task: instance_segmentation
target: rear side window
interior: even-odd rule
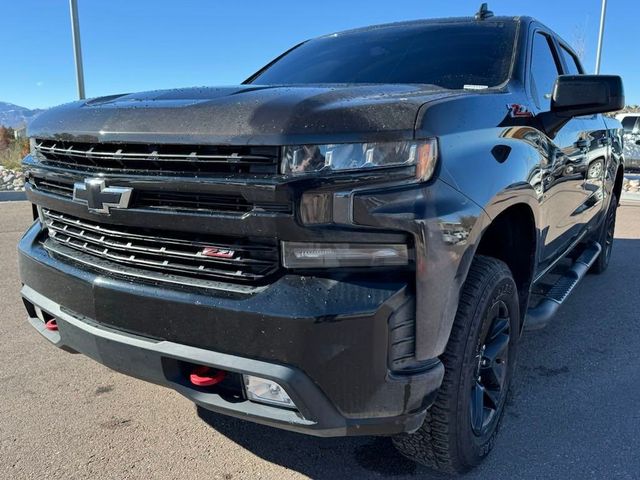
[[[252,79],[252,84],[360,84],[393,83],[430,84],[449,89],[462,89],[465,85],[498,86],[509,79],[517,29],[516,21],[484,21],[480,22],[416,24],[401,24],[335,34],[308,41],[290,51]]]
[[[538,107],[543,110],[550,110],[550,101],[555,81],[559,74],[558,66],[551,49],[548,36],[539,33],[534,34],[531,68],[531,77],[534,96]]]
[[[631,133],[633,131],[637,121],[638,117],[628,116],[623,118],[621,122],[625,132],[627,133]]]
[[[563,57],[564,61],[567,66],[566,74],[573,75],[577,75],[583,73],[578,60],[572,53],[563,46],[561,46],[560,51],[562,57]]]

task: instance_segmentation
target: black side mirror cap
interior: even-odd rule
[[[551,103],[551,111],[536,115],[541,127],[552,139],[558,132],[571,118],[579,116],[610,112],[620,110],[625,107],[625,100],[623,84],[621,77],[613,75],[562,75],[557,78],[554,87]]]
[[[554,87],[551,104],[551,111],[559,116],[571,117],[616,111],[625,107],[625,98],[622,77],[613,75],[564,75],[558,77]]]

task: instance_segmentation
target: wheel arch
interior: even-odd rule
[[[520,304],[520,316],[522,321],[526,312],[531,287],[535,273],[537,261],[538,241],[538,233],[535,211],[528,202],[519,201],[509,205],[493,217],[491,221],[482,232],[474,252],[474,256],[481,255],[501,260],[508,266],[511,271],[518,289]]]
[[[436,335],[439,340],[433,343],[434,347],[428,351],[437,356],[443,352],[451,333],[460,295],[468,276],[473,261],[477,254],[502,260],[513,271],[518,290],[520,313],[520,329],[522,325],[529,301],[530,289],[535,273],[538,260],[539,230],[539,211],[537,197],[532,187],[528,184],[515,191],[506,190],[495,196],[493,201],[483,209],[484,215],[480,216],[471,230],[466,248],[457,262],[455,277],[455,291],[447,300],[445,309],[440,319],[442,323]],[[518,235],[503,235],[505,230],[509,232],[518,232]],[[520,244],[524,244],[528,247],[523,251]]]

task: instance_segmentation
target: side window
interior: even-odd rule
[[[550,110],[550,101],[556,79],[559,74],[559,70],[554,56],[551,50],[548,37],[540,33],[536,33],[534,37],[532,53],[531,72],[531,77],[534,97],[539,108],[543,110]]]
[[[564,61],[567,66],[567,71],[564,73],[571,75],[577,75],[582,73],[582,68],[581,70],[580,64],[577,58],[569,51],[565,47],[561,46],[560,51],[562,57],[563,57]]]

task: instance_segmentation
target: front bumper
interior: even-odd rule
[[[424,368],[410,374],[395,374],[388,367],[389,317],[410,295],[407,284],[401,280],[380,282],[344,281],[287,275],[266,288],[250,295],[222,295],[150,284],[133,283],[128,279],[85,269],[53,257],[40,244],[40,227],[37,221],[22,239],[19,248],[20,271],[24,286],[22,291],[33,327],[58,347],[82,353],[117,371],[174,389],[206,409],[286,429],[322,436],[362,435],[388,435],[418,429],[442,381],[444,370],[438,359],[424,363]],[[274,380],[283,386],[298,408],[298,412],[246,401],[231,401],[220,395],[191,386],[178,367],[180,362],[204,365],[240,374],[250,374]],[[48,331],[34,313],[36,306],[57,319],[59,332]]]

